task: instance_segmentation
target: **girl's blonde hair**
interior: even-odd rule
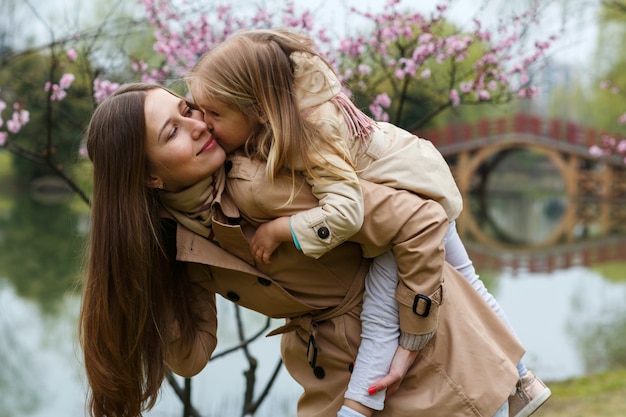
[[[346,171],[322,156],[328,154],[337,155],[354,168],[349,155],[340,138],[322,131],[301,115],[294,89],[294,73],[290,57],[293,52],[305,52],[317,56],[312,38],[284,29],[241,31],[203,55],[185,78],[189,89],[196,102],[201,102],[203,97],[217,100],[238,110],[262,124],[245,145],[248,154],[266,161],[267,176],[271,180],[284,168],[291,169],[292,178],[297,166],[301,164],[308,175],[319,181],[324,181],[312,171],[315,166],[322,166],[342,179],[349,180]]]

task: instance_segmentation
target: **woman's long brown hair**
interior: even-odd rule
[[[131,84],[123,87],[97,107],[92,117],[87,134],[87,150],[93,165],[93,181],[94,191],[91,210],[91,229],[88,244],[88,256],[79,321],[79,332],[89,386],[88,410],[92,417],[135,417],[154,406],[166,369],[164,358],[166,330],[173,320],[178,320],[184,338],[193,338],[192,314],[188,302],[188,287],[163,236],[160,201],[157,190],[148,187],[148,163],[145,149],[146,127],[144,108],[146,94],[159,86],[145,84]]]

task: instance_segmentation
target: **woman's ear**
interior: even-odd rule
[[[158,177],[151,176],[147,182],[147,186],[150,188],[154,188],[163,189],[163,181]]]

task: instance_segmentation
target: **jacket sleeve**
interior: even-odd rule
[[[195,336],[190,345],[181,337],[178,322],[174,321],[170,326],[166,349],[165,361],[172,372],[184,377],[191,377],[202,371],[208,362],[217,344],[217,313],[215,292],[210,289],[210,272],[209,267],[198,264],[188,263],[187,266],[193,291],[192,307],[199,319],[195,324]]]
[[[338,168],[348,176],[349,180],[339,178],[332,172],[321,166],[314,167],[314,172],[320,178],[313,178],[307,177],[306,180],[319,203],[318,207],[311,208],[294,214],[291,218],[292,232],[304,254],[314,258],[318,258],[330,250],[347,240],[360,229],[363,221],[364,212],[361,189],[358,178],[353,168],[345,161],[334,155],[323,155],[329,163]]]
[[[399,304],[399,318],[401,332],[411,335],[423,335],[435,331],[438,324],[439,307],[444,298],[444,288],[443,271],[445,256],[443,241],[448,225],[448,219],[442,206],[433,200],[426,200],[412,193],[362,181],[366,217],[362,229],[349,240],[362,244],[366,256],[374,257],[391,248],[398,265],[399,283],[396,290],[396,298]]]

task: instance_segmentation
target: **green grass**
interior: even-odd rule
[[[555,383],[549,383],[548,385],[552,391],[552,396],[532,417],[623,417],[626,412],[626,369],[613,371]]]
[[[591,269],[597,272],[609,281],[618,283],[619,282],[626,282],[626,262],[612,261],[614,262],[608,262],[591,267]]]

